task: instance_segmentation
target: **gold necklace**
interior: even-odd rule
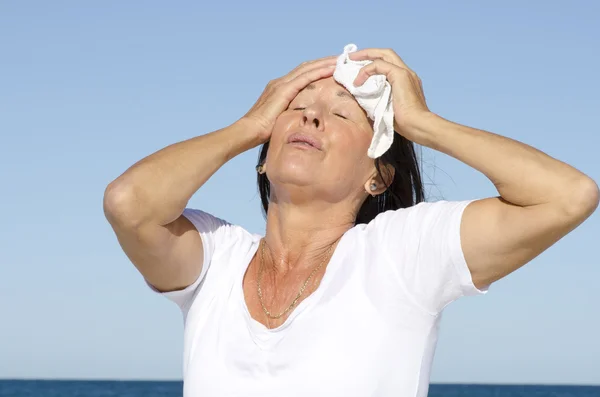
[[[299,299],[302,295],[310,280],[314,275],[323,265],[326,261],[333,247],[333,244],[327,251],[325,257],[321,263],[312,271],[300,289],[297,295],[289,307],[282,312],[277,315],[272,315],[270,311],[266,307],[263,301],[263,296],[261,286],[261,282],[263,274],[264,262],[264,250],[265,242],[263,241],[261,245],[261,257],[260,261],[259,274],[257,278],[257,290],[260,303],[264,312],[269,318],[274,319],[279,319],[290,311],[297,303]]]

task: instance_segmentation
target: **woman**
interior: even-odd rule
[[[489,285],[524,265],[584,221],[598,205],[598,187],[590,178],[573,168],[517,141],[447,121],[428,110],[419,77],[392,50],[370,49],[353,52],[352,60],[373,60],[359,72],[354,84],[359,87],[370,75],[385,75],[392,88],[395,137],[391,149],[375,161],[366,155],[373,132],[371,122],[353,97],[333,79],[335,56],[305,63],[282,78],[272,81],[252,109],[236,123],[218,131],[169,146],[135,164],[106,188],[104,209],[123,249],[151,287],[179,305],[185,317],[184,352],[184,395],[189,396],[426,396],[440,316],[446,305],[464,295],[484,294]],[[257,174],[267,222],[264,238],[204,212],[185,208],[192,195],[229,159],[262,143]],[[446,153],[485,174],[495,184],[500,197],[454,202],[425,203],[412,142]]]

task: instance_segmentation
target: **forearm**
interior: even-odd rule
[[[171,145],[137,162],[122,175],[109,185],[105,194],[105,209],[114,217],[128,218],[124,220],[137,225],[150,222],[165,225],[173,221],[180,216],[192,195],[223,165],[233,157],[260,144],[254,133],[239,122],[226,128]]]
[[[576,205],[580,195],[592,187],[597,189],[596,185],[584,174],[572,167],[547,155],[533,147],[503,136],[457,124],[430,113],[415,124],[414,128],[420,142],[415,142],[449,155],[480,171],[490,179],[503,199],[513,204],[524,207],[548,203],[554,203],[563,206]]]

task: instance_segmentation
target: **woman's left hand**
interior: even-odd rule
[[[415,72],[411,70],[392,49],[364,49],[349,54],[351,60],[371,60],[372,62],[361,69],[354,83],[355,86],[360,86],[372,75],[385,75],[392,88],[392,93],[394,113],[394,127],[396,131],[411,141],[418,143],[418,120],[425,115],[430,114],[424,94],[421,80]]]

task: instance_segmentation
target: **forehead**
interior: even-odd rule
[[[331,77],[325,79],[319,80],[310,84],[300,92],[315,92],[317,91],[321,93],[330,93],[337,97],[351,99],[355,100],[354,96],[341,85]]]

